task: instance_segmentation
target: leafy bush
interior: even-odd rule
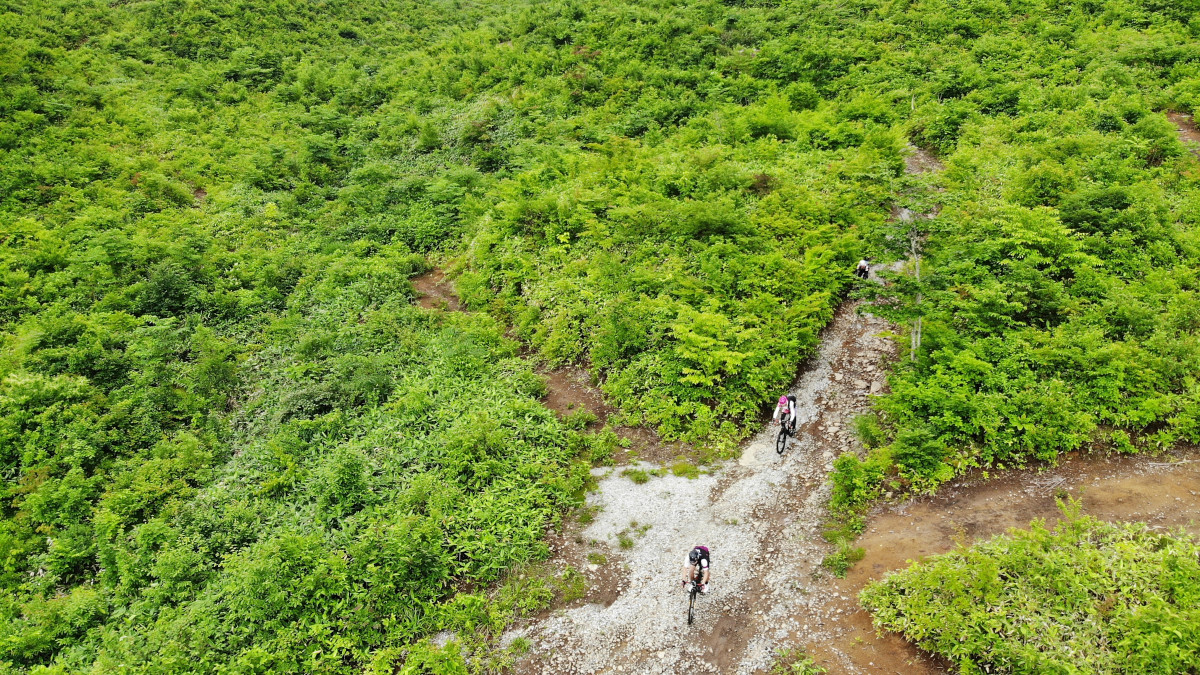
[[[893,373],[867,458],[839,460],[834,496],[847,546],[857,509],[893,482],[924,490],[973,466],[1014,466],[1098,443],[1129,451],[1200,439],[1195,165],[1157,111],[1195,108],[1196,56],[1186,3],[960,3],[951,22],[937,3],[748,3],[564,2],[371,5],[334,0],[315,9],[294,3],[99,3],[35,0],[6,15],[0,75],[0,660],[11,670],[206,672],[488,671],[508,657],[477,648],[526,606],[504,594],[512,573],[548,553],[542,538],[582,496],[590,464],[611,462],[616,435],[567,429],[538,403],[545,385],[518,356],[517,337],[544,361],[584,363],[626,419],[702,445],[700,457],[733,450],[815,347],[864,249],[898,257],[909,233],[886,216],[897,193],[909,205],[945,204],[926,232],[922,281],[898,277],[877,309],[901,323],[924,317],[924,340],[913,361]],[[447,265],[464,305],[489,316],[420,310],[410,278],[431,268],[427,254]],[[903,178],[905,142],[937,151],[949,168],[940,178]],[[462,640],[438,647],[427,638],[446,629]]]
[[[859,595],[878,627],[900,633],[923,648],[946,657],[963,672],[1181,673],[1193,668],[1200,658],[1200,613],[1195,606],[1200,594],[1200,545],[1184,533],[1165,534],[1142,524],[1110,524],[1078,515],[1077,506],[1051,530],[1037,520],[1025,531],[1021,530],[920,562],[869,586]]]

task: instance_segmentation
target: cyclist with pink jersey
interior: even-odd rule
[[[778,402],[773,415],[773,420],[787,426],[791,434],[795,433],[797,424],[798,410],[797,400],[795,396],[789,394],[779,398]]]

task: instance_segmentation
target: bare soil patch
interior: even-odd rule
[[[555,411],[561,416],[566,416],[585,409],[598,417],[598,424],[603,425],[616,410],[604,401],[602,392],[592,384],[589,374],[580,367],[567,366],[552,370],[539,372],[546,382],[548,392],[543,402],[547,408]]]
[[[913,174],[917,174],[931,172],[939,172],[944,170],[944,165],[929,150],[910,144],[906,148],[906,153],[904,159],[906,167],[906,173]]]
[[[461,304],[451,285],[446,279],[445,273],[440,269],[434,269],[411,280],[418,294],[417,303],[421,307],[429,309],[443,309],[451,311],[462,311]]]
[[[594,384],[586,370],[574,365],[539,372],[547,384],[547,393],[543,404],[563,417],[585,410],[595,415],[598,420],[589,426],[594,429],[602,428],[618,410],[606,402],[600,389]],[[614,459],[619,465],[641,460],[657,463],[665,463],[677,457],[691,455],[693,450],[687,444],[664,441],[654,430],[643,427],[615,426],[614,431],[618,436],[628,441],[628,446],[619,452]],[[450,311],[464,311],[462,306],[443,270],[436,268],[411,280],[418,294],[417,303],[420,307]]]
[[[1184,113],[1174,112],[1169,112],[1167,115],[1168,119],[1177,127],[1182,141],[1189,146],[1193,153],[1200,156],[1200,129],[1197,128],[1194,118],[1190,115]]]
[[[618,410],[606,402],[600,389],[592,383],[590,375],[582,368],[575,366],[565,366],[556,369],[540,372],[547,384],[547,394],[543,402],[549,408],[564,417],[586,410],[597,417],[597,421],[591,424],[589,428],[598,429],[609,423],[610,417],[616,415]],[[654,430],[644,427],[634,427],[615,425],[612,430],[620,437],[628,441],[628,446],[617,453],[613,458],[617,465],[631,464],[638,460],[658,464],[665,464],[680,456],[689,456],[693,449],[685,443],[664,441]]]

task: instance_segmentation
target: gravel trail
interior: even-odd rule
[[[892,357],[892,344],[879,335],[890,327],[881,319],[856,312],[857,303],[845,303],[823,334],[820,348],[791,390],[801,405],[798,434],[781,457],[774,452],[774,429],[769,425],[744,445],[741,457],[693,480],[668,474],[640,485],[621,475],[622,466],[606,474],[590,502],[601,509],[582,536],[609,559],[606,565],[623,567],[612,604],[589,604],[565,610],[509,632],[507,639],[523,636],[533,645],[529,655],[517,667],[521,673],[677,673],[682,671],[749,674],[769,666],[778,648],[830,641],[834,621],[829,608],[839,604],[836,590],[819,571],[820,562],[830,549],[819,534],[827,517],[828,477],[835,454],[856,446],[849,429],[850,418],[867,409],[868,395],[883,390],[884,360]],[[687,551],[700,543],[712,549],[713,581],[709,594],[698,599],[696,625],[686,625],[686,597],[679,584]],[[633,539],[634,547],[622,551],[618,545],[618,532]],[[844,660],[845,672],[861,672]]]

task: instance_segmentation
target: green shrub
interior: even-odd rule
[[[626,469],[622,471],[621,475],[627,477],[636,484],[643,484],[649,481],[650,476],[646,471],[637,469]]]
[[[585,409],[579,409],[565,416],[563,422],[568,429],[581,430],[595,423],[599,419],[597,415]]]
[[[889,462],[878,455],[873,455],[864,462],[852,453],[845,453],[834,459],[834,471],[831,475],[832,484],[831,507],[836,511],[852,512],[864,506],[878,496]]]
[[[864,447],[871,449],[885,444],[887,440],[886,432],[880,423],[878,416],[873,414],[857,415],[852,422],[855,434]]]
[[[898,632],[928,651],[940,654],[965,672],[1045,672],[1058,670],[1094,673],[1184,673],[1200,659],[1200,643],[1193,638],[1200,629],[1200,614],[1193,599],[1200,597],[1200,545],[1184,533],[1159,533],[1142,524],[1109,524],[1069,511],[1052,530],[1035,520],[1028,531],[1021,530],[929,559],[868,586],[859,597],[878,627]]]

